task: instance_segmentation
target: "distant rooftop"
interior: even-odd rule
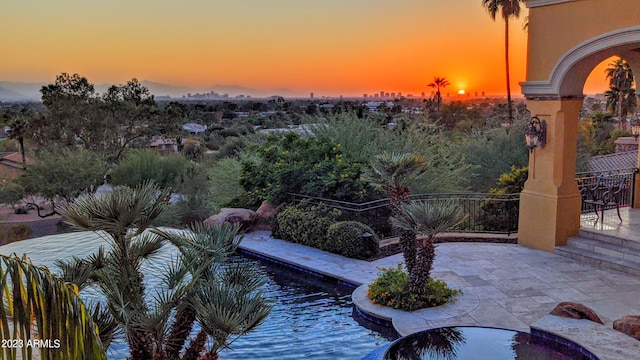
[[[592,157],[589,166],[591,172],[604,172],[633,169],[637,167],[638,157],[638,150],[621,152],[605,155],[596,156]]]

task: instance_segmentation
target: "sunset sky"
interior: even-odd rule
[[[53,1],[11,1],[0,4],[0,32],[2,36],[2,55],[0,59],[0,81],[53,82],[60,72],[79,73],[93,83],[120,84],[134,77],[143,80],[213,90],[215,85],[238,85],[262,91],[288,89],[302,96],[314,92],[316,96],[355,95],[385,91],[418,94],[431,91],[425,86],[436,76],[446,77],[452,85],[445,90],[453,94],[463,89],[470,93],[498,94],[505,92],[504,55],[504,26],[501,20],[493,22],[477,0],[182,0],[113,0],[109,1],[57,0]],[[511,58],[512,90],[518,97],[525,75],[526,33],[522,29],[526,8],[521,19],[513,22],[511,28]],[[604,90],[603,70],[599,68],[584,90],[588,93]]]

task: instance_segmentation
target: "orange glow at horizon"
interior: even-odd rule
[[[609,83],[606,79],[605,71],[608,67],[617,57],[612,57],[603,61],[594,68],[591,72],[585,83],[583,93],[588,94],[604,93],[609,87]]]
[[[365,93],[393,92],[418,96],[422,93],[430,94],[432,89],[426,86],[435,76],[444,77],[452,84],[443,91],[455,93],[459,88],[473,94],[505,94],[504,29],[502,20],[492,21],[478,0],[460,0],[456,3],[432,0],[397,0],[392,3],[386,0],[280,0],[276,3],[254,0],[197,2],[193,0],[178,2],[168,0],[142,1],[81,2],[76,0],[59,0],[53,3],[9,2],[0,14],[0,31],[7,35],[3,40],[4,56],[0,57],[0,81],[40,82],[51,83],[60,72],[78,73],[94,84],[119,84],[132,78],[211,91],[218,85],[239,85],[271,96],[275,90],[287,90],[292,94],[324,96],[360,96]],[[510,34],[511,86],[514,97],[521,96],[519,83],[525,80],[526,34],[521,28],[526,12],[524,8],[521,20],[511,22]]]

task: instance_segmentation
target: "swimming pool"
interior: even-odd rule
[[[232,350],[226,350],[220,355],[221,359],[352,359],[361,359],[363,355],[389,343],[396,337],[395,332],[379,327],[355,316],[351,299],[352,289],[336,282],[324,281],[302,273],[247,256],[243,256],[246,261],[252,262],[263,269],[268,279],[264,294],[273,302],[273,310],[265,322],[253,332],[242,337],[232,344]],[[75,233],[50,236],[36,239],[26,240],[0,247],[0,253],[5,254],[15,253],[19,255],[26,253],[35,264],[45,265],[54,270],[54,260],[74,256],[85,257],[105,241],[98,236],[90,233],[83,237]],[[172,246],[166,246],[161,255],[145,265],[144,270],[148,289],[159,279],[153,276],[174,252]],[[108,358],[112,360],[124,359],[128,354],[128,347],[123,341],[111,345],[108,351]],[[86,289],[80,294],[85,300],[96,299],[101,296],[91,289]]]

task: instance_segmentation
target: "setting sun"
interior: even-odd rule
[[[458,92],[458,95],[463,95],[465,94],[465,90],[464,89],[460,89]]]

